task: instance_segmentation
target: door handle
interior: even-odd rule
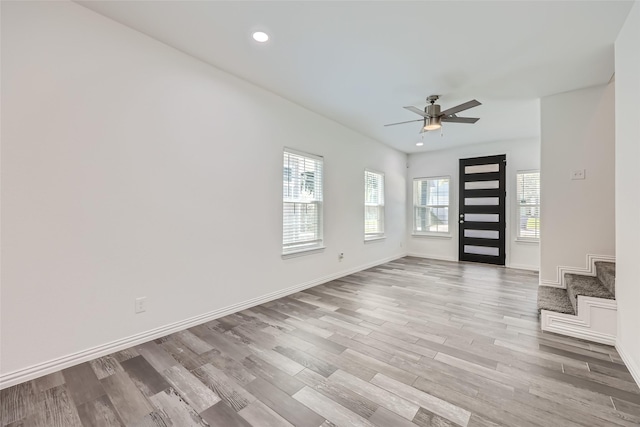
[[[462,220],[459,221],[460,225],[461,224],[465,222]]]
[[[462,218],[464,217],[464,214],[461,214],[459,215],[461,219]]]

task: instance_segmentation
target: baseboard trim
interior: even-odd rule
[[[534,266],[521,264],[510,264],[506,266],[508,268],[525,270],[532,271],[539,271],[539,267],[538,266]]]
[[[212,311],[180,321],[172,323],[94,347],[14,371],[0,375],[0,390],[27,381],[100,357],[174,333],[246,309],[343,277],[389,262],[402,258],[407,255],[400,254],[326,276],[273,292],[245,301]]]
[[[408,256],[426,259],[430,259],[444,261],[459,262],[458,258],[443,256],[434,256],[416,253],[407,253],[407,257]],[[535,266],[520,264],[511,264],[509,265],[505,265],[506,268],[518,269],[532,271],[539,271],[539,267]]]
[[[586,267],[557,266],[556,271],[556,280],[540,279],[540,285],[556,287],[567,289],[564,277],[565,273],[578,274],[590,276],[596,276],[595,262],[601,261],[610,262],[615,262],[615,256],[605,255],[586,254]]]
[[[546,286],[559,288],[564,289],[566,289],[566,284],[564,287],[562,283],[557,283],[553,281],[543,280],[541,279],[539,282],[539,286]]]
[[[615,345],[615,347],[630,373],[637,384],[640,388],[640,368],[624,349],[624,348],[618,339]]]
[[[412,253],[407,253],[406,256],[408,256],[426,259],[430,259],[444,261],[458,262],[458,259],[453,257],[441,256],[435,256],[426,254]]]
[[[541,310],[541,330],[556,333],[612,346],[616,344],[616,338],[617,326],[616,322],[617,304],[615,300],[578,296],[578,316],[545,310]]]

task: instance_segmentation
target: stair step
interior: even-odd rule
[[[538,310],[545,310],[574,315],[575,313],[571,303],[566,289],[548,286],[538,286],[538,297],[537,302],[538,306]]]
[[[569,273],[565,273],[565,281],[570,302],[576,314],[578,313],[577,306],[577,296],[584,296],[608,299],[615,299],[614,296],[597,277]]]
[[[595,263],[597,276],[600,280],[611,293],[615,296],[615,263],[611,262],[604,262],[600,261]]]

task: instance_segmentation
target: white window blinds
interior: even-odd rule
[[[365,210],[364,214],[365,234],[365,240],[379,238],[384,236],[384,175],[370,170],[365,170],[364,174],[365,180]]]
[[[517,173],[517,184],[518,222],[518,238],[531,239],[539,239],[540,235],[540,175],[539,171],[521,171]]]
[[[323,158],[321,157],[285,149],[283,167],[283,254],[318,248],[322,247],[322,237],[323,165]]]
[[[414,211],[413,234],[431,233],[449,233],[449,187],[450,181],[449,177],[435,177],[433,178],[424,178],[414,179],[413,185]]]

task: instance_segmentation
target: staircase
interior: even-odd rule
[[[538,286],[538,308],[540,312],[542,330],[558,333],[610,345],[615,345],[616,329],[616,317],[617,305],[615,299],[615,263],[599,261],[595,263],[596,276],[568,273],[564,273],[564,281],[566,288],[546,286]]]

